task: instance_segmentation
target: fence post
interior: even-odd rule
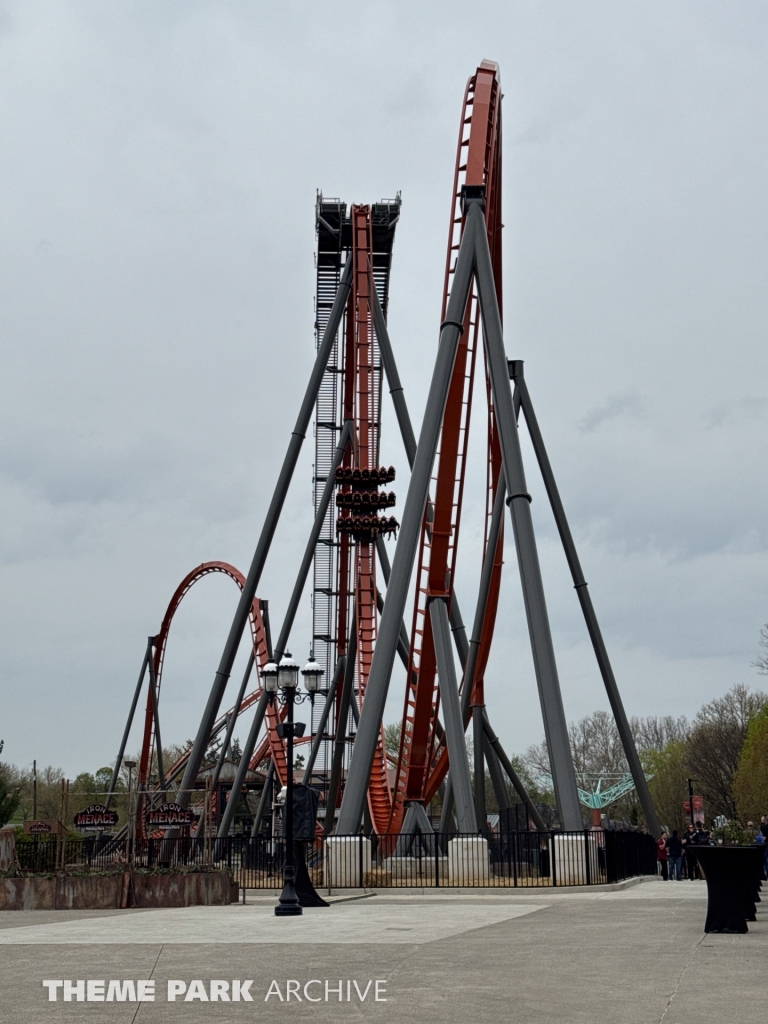
[[[617,834],[612,831],[605,831],[605,837],[606,873],[606,879],[609,884],[614,884],[617,880],[616,845],[615,839]]]
[[[586,860],[585,867],[585,876],[587,885],[591,885],[591,844],[590,842],[592,834],[589,829],[585,829],[585,856]]]
[[[551,831],[548,834],[548,842],[550,869],[553,889],[557,885],[556,870],[556,862],[554,836],[555,832]]]
[[[518,840],[518,835],[516,831],[510,836],[508,834],[508,844],[511,854],[512,860],[513,882],[514,887],[518,887],[517,864],[517,856],[518,852],[517,848]],[[509,838],[513,841],[509,844]]]
[[[362,889],[363,887],[363,833],[358,833],[358,849],[359,871],[359,884]]]

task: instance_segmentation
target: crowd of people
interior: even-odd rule
[[[695,880],[702,877],[694,851],[695,847],[715,845],[710,831],[706,829],[703,821],[698,821],[694,824],[690,822],[681,837],[676,829],[670,834],[664,831],[656,842],[658,867],[663,880]],[[752,821],[748,823],[748,829],[753,832],[755,843],[765,845],[766,855],[766,867],[768,867],[768,816],[763,815],[757,831]]]

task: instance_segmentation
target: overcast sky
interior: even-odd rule
[[[465,80],[484,57],[499,62],[504,98],[504,275],[507,355],[525,360],[526,375],[629,714],[688,714],[738,681],[761,684],[753,668],[760,626],[768,619],[766,262],[768,10],[764,3],[574,2],[405,3],[25,1],[0,3],[0,314],[3,362],[0,443],[0,731],[7,761],[59,764],[71,776],[114,759],[145,646],[179,580],[199,562],[220,558],[247,570],[313,359],[314,209],[316,189],[349,202],[371,202],[403,192],[391,281],[390,330],[415,424],[419,425],[436,347],[455,146]],[[170,639],[163,688],[163,739],[179,742],[194,734],[237,600],[235,585],[219,577],[200,584],[183,604]],[[573,719],[608,705],[543,493],[528,457],[529,481],[567,716]],[[504,589],[487,686],[488,711],[507,748],[516,752],[541,739],[542,729],[513,548],[508,544]],[[311,519],[311,441],[305,448],[259,592],[279,624]],[[479,571],[482,424],[478,415],[457,585],[466,619],[471,619]],[[387,410],[381,456],[397,466],[400,508],[407,484],[406,460]],[[294,654],[306,656],[311,631],[308,595],[291,637]],[[402,676],[394,675],[386,719],[402,714]]]

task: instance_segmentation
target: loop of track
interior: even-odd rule
[[[232,579],[242,592],[246,579],[239,570],[226,562],[212,561],[200,565],[185,576],[171,598],[155,640],[153,659],[159,697],[168,637],[174,617],[183,599],[195,584],[210,574],[219,573]],[[269,704],[265,716],[266,736],[251,759],[250,767],[255,767],[269,754],[274,762],[279,783],[284,786],[287,777],[287,760],[284,742],[277,734],[277,723],[285,713],[278,710],[277,706]],[[154,746],[154,718],[151,692],[148,688],[143,740],[139,766],[138,787],[148,791],[149,773]],[[258,675],[269,660],[266,636],[259,599],[255,597],[249,615],[252,647]],[[178,776],[186,764],[190,752],[186,752],[166,770],[166,784]],[[259,685],[243,698],[238,714],[252,706],[261,697],[262,689]],[[211,739],[224,729],[233,708],[218,719],[212,730]],[[143,815],[139,815],[137,823],[141,832]]]

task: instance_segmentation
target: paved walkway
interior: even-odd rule
[[[758,905],[758,918],[747,935],[704,935],[705,883],[648,881],[617,892],[453,893],[410,895],[394,892],[305,911],[302,918],[276,920],[270,902],[258,897],[244,906],[113,912],[37,912],[0,914],[0,1023],[105,1022],[147,1024],[166,1022],[379,1021],[413,1024],[688,1024],[692,1021],[743,1024],[765,1020],[764,988],[768,970],[768,902]],[[63,988],[51,1003],[42,980],[105,981],[92,994],[107,993],[109,980],[154,980],[155,1002],[117,1002],[118,988],[109,1002],[62,1002]],[[253,983],[244,990],[254,1001],[231,1001],[234,981]],[[168,980],[178,982],[176,1001],[167,1001]],[[213,992],[231,999],[210,1001],[212,980],[220,982]]]

